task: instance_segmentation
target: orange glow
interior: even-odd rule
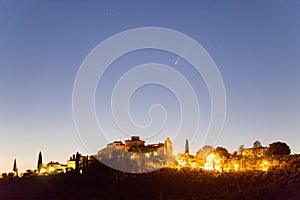
[[[52,167],[50,167],[49,170],[50,172],[54,172],[55,169]]]
[[[239,166],[236,162],[234,165],[234,169],[237,170],[239,169]]]
[[[148,158],[150,158],[150,153],[146,153],[145,156]]]
[[[258,165],[252,166],[246,165],[248,166],[247,168],[243,168],[241,163],[238,162],[247,162],[247,160],[240,161],[234,160],[224,160],[217,154],[213,152],[210,152],[204,159],[196,160],[191,156],[186,154],[178,154],[176,157],[176,162],[167,167],[177,168],[178,169],[183,168],[200,169],[212,171],[218,171],[220,172],[234,170],[234,171],[247,170],[251,170],[253,169],[258,170],[267,171],[271,164],[269,161],[265,160],[261,160]]]
[[[220,157],[213,153],[211,153],[207,155],[206,159],[206,163],[204,165],[203,169],[208,170],[214,170],[221,171],[222,169],[221,165],[222,161]]]
[[[261,168],[263,171],[267,171],[269,167],[269,162],[265,160],[263,162],[262,160]]]

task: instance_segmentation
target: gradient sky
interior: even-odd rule
[[[85,58],[92,49],[102,41],[115,34],[129,29],[148,26],[170,28],[181,32],[193,38],[205,48],[219,68],[225,85],[227,97],[227,116],[223,132],[218,145],[227,147],[231,153],[242,144],[249,148],[256,139],[266,146],[275,141],[283,141],[289,143],[293,153],[300,153],[299,131],[300,125],[300,1],[189,1],[182,3],[184,1],[126,1],[75,1],[71,2],[51,1],[0,1],[0,133],[1,137],[0,154],[0,171],[12,171],[13,159],[17,158],[20,171],[36,167],[38,152],[43,151],[44,162],[55,161],[65,163],[71,154],[77,152],[87,153],[78,138],[72,115],[72,90],[77,71]],[[175,66],[177,56],[169,53],[158,51],[145,50],[140,52],[134,52],[116,61],[104,77],[104,86],[100,84],[97,90],[96,101],[97,112],[99,120],[106,120],[109,127],[109,115],[108,104],[109,91],[118,77],[135,65],[150,62],[159,62],[172,66],[188,77],[201,100],[200,108],[203,113],[203,124],[207,123],[209,118],[209,96],[201,77],[195,77],[193,71],[183,59]],[[146,86],[133,96],[131,104],[133,118],[139,123],[144,124],[148,121],[146,113],[150,104],[162,101],[166,106],[171,124],[169,130],[171,134],[178,119],[177,101],[166,89],[156,86]],[[182,145],[176,144],[175,149],[183,152],[186,135],[181,133]],[[191,149],[193,153],[202,146],[196,140]],[[99,144],[99,150],[105,146],[106,141],[93,141]],[[165,132],[162,138],[174,136]],[[127,138],[117,138],[118,134],[110,137],[115,140]],[[108,127],[108,135],[115,130]],[[152,142],[164,142],[157,139]]]

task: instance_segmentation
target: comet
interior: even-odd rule
[[[182,57],[178,56],[174,64],[175,65],[177,65],[181,58]]]

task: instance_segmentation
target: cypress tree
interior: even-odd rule
[[[186,139],[185,149],[185,153],[189,154],[189,146],[188,139]]]
[[[14,159],[13,170],[16,174],[17,177],[18,175],[18,170],[17,166],[16,159]]]
[[[80,173],[79,160],[80,162],[80,155],[77,151],[75,159],[75,173],[78,174]]]
[[[38,157],[37,169],[39,173],[40,172],[42,167],[42,154],[40,150]]]

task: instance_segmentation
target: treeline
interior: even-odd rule
[[[271,169],[265,172],[261,171],[219,172],[212,172],[197,170],[192,170],[189,168],[183,168],[179,170],[170,168],[165,168],[154,172],[138,174],[120,172],[110,168],[98,162],[91,164],[88,168],[85,173],[80,175],[75,173],[49,176],[37,176],[21,178],[0,179],[0,199],[35,199],[39,198],[48,199],[249,199],[278,199],[297,200],[300,195],[300,168],[295,168],[295,159],[298,163],[300,159],[299,155],[287,155],[280,158],[286,165],[281,169]]]

